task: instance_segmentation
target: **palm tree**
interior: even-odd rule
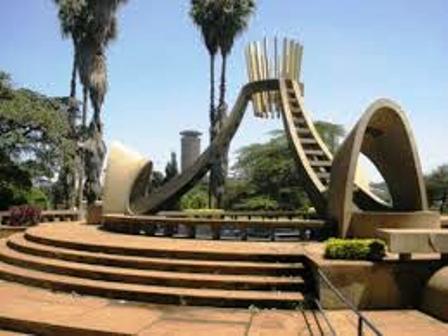
[[[210,142],[213,142],[213,127],[215,119],[215,61],[218,50],[218,46],[216,21],[215,0],[191,0],[190,16],[195,24],[200,30],[206,47],[210,57],[210,108],[209,112],[210,126]]]
[[[233,46],[235,40],[248,26],[250,17],[255,12],[255,0],[216,0],[219,5],[219,10],[220,14],[218,24],[218,44],[222,58],[222,62],[220,84],[220,91],[219,98],[218,113],[226,113],[226,103],[225,99],[226,93],[226,82],[227,60]],[[225,115],[221,115],[220,117],[225,117]]]
[[[79,48],[80,42],[85,33],[87,18],[87,8],[85,0],[54,0],[58,8],[58,15],[63,38],[71,38],[73,45],[73,61],[70,84],[69,105],[68,109],[70,125],[73,141],[76,142],[80,135],[76,135],[76,120],[78,113],[78,106],[76,98],[76,90]],[[65,194],[70,195],[69,206],[73,206],[75,202],[79,206],[81,202],[82,196],[83,166],[83,158],[81,152],[77,157],[73,159],[74,167],[66,167],[66,173],[73,182],[71,189],[75,189],[75,172],[78,171],[78,188],[77,197],[75,197],[74,190],[70,190]],[[85,130],[85,122],[87,110],[85,105],[83,107],[82,121],[83,119],[82,130]]]
[[[215,104],[215,65],[216,55],[218,51],[218,44],[217,27],[216,25],[218,13],[216,9],[217,8],[215,0],[191,0],[190,16],[196,26],[200,29],[204,43],[209,54],[210,60],[210,102],[209,115],[210,127],[209,131],[210,135],[210,143],[212,143],[215,136],[215,125],[216,121]],[[211,200],[212,178],[210,178],[209,195],[209,207],[211,207]]]
[[[84,150],[86,160],[85,165],[86,178],[85,189],[88,205],[92,204],[97,200],[101,190],[100,181],[101,171],[105,155],[105,146],[102,134],[101,110],[107,90],[107,65],[106,50],[111,41],[115,39],[117,35],[117,12],[119,7],[127,2],[127,0],[86,0],[88,16],[85,32],[80,41],[79,46],[79,70],[80,78],[84,88],[88,88],[89,97],[93,110],[93,116],[87,132],[87,139],[81,146]]]
[[[235,40],[248,26],[250,16],[255,12],[255,0],[216,0],[219,14],[217,23],[218,37],[218,43],[222,59],[219,96],[219,100],[217,112],[216,124],[217,132],[221,128],[227,115],[226,90],[226,82],[227,62],[228,56],[232,49]],[[212,194],[215,196],[216,207],[221,208],[223,203],[223,195],[225,191],[225,183],[228,167],[228,146],[219,158],[213,163],[211,171],[211,179],[213,186]]]

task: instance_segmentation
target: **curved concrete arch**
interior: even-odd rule
[[[350,221],[354,210],[353,197],[356,188],[354,182],[357,161],[361,153],[371,160],[383,177],[389,189],[392,200],[392,212],[407,212],[427,210],[427,201],[421,166],[414,138],[407,118],[399,105],[389,99],[380,99],[371,104],[345,140],[334,157],[331,172],[328,202],[328,213],[330,218],[338,223],[341,236],[345,237],[349,232]]]
[[[153,166],[152,162],[141,155],[127,148],[118,142],[114,142],[109,150],[107,162],[106,171],[103,189],[103,213],[129,213],[132,200],[137,191],[141,194],[140,189],[147,186],[146,181],[149,181]]]

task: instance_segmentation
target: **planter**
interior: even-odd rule
[[[102,204],[98,202],[98,203],[92,205],[88,205],[87,210],[86,223],[88,224],[97,225],[101,224],[102,216]]]

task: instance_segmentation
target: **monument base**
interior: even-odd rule
[[[418,211],[414,212],[354,212],[352,216],[349,231],[349,236],[357,238],[370,238],[379,237],[378,233],[378,229],[438,229],[441,227],[440,218],[440,214],[436,212],[426,211]]]

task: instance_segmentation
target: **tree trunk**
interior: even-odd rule
[[[85,133],[87,119],[88,103],[88,87],[84,85],[83,88],[83,100],[82,119],[82,123],[83,133]]]
[[[80,210],[82,203],[84,192],[84,181],[85,173],[84,175],[85,159],[84,151],[80,151],[79,159],[80,171],[78,178],[78,186],[77,205]],[[82,113],[81,130],[79,139],[81,142],[85,140],[86,136],[86,128],[88,105],[88,88],[85,86],[83,86],[83,96]]]
[[[100,106],[94,103],[94,115],[88,130],[88,144],[85,148],[85,173],[86,177],[85,186],[86,196],[88,205],[93,205],[100,197],[102,190],[100,180],[106,151],[106,147],[103,139],[100,115]]]
[[[212,143],[215,137],[216,116],[215,109],[215,61],[216,57],[214,53],[210,53],[210,109],[209,111],[210,127],[209,131],[210,135],[210,144]],[[213,188],[215,176],[212,168],[209,175],[209,182],[208,203],[208,207],[212,209],[213,203]]]
[[[72,141],[76,143],[77,139],[76,132],[77,102],[76,101],[76,78],[78,65],[77,61],[76,46],[74,46],[72,70],[70,84],[70,89],[68,117],[69,121],[70,131],[70,136]],[[76,196],[77,192],[76,187],[76,175],[79,171],[76,163],[77,161],[77,154],[75,151],[72,163],[66,166],[65,178],[66,180],[65,187],[68,189],[64,192],[66,196],[65,205],[68,208],[74,208],[76,201]]]
[[[70,88],[70,98],[74,100],[76,99],[76,85],[77,65],[77,54],[75,49],[73,59],[73,65],[71,77]]]
[[[215,115],[215,56],[214,54],[210,54],[210,108],[209,112],[210,126],[210,143],[212,143],[214,139],[214,128],[216,120]]]
[[[226,82],[227,60],[227,55],[226,53],[222,53],[222,65],[221,69],[220,88],[220,93],[218,109],[218,114],[219,112],[218,118],[221,123],[225,117],[225,114],[222,113],[226,113],[226,108],[227,110],[225,98],[226,94]]]
[[[444,213],[445,207],[447,205],[448,197],[448,189],[445,189],[442,196],[440,208],[439,209],[440,213]]]
[[[227,174],[228,151],[228,147],[227,145],[216,159],[216,164],[214,164],[214,168],[212,171],[215,180],[212,192],[214,196],[215,200],[215,205],[218,209],[223,207],[223,198],[225,191],[225,185]],[[217,122],[216,132],[220,132],[223,124],[227,116],[227,105],[225,100],[226,92],[226,82],[227,60],[227,52],[221,52],[222,58],[222,62],[220,84],[220,90],[219,103],[217,111]]]

